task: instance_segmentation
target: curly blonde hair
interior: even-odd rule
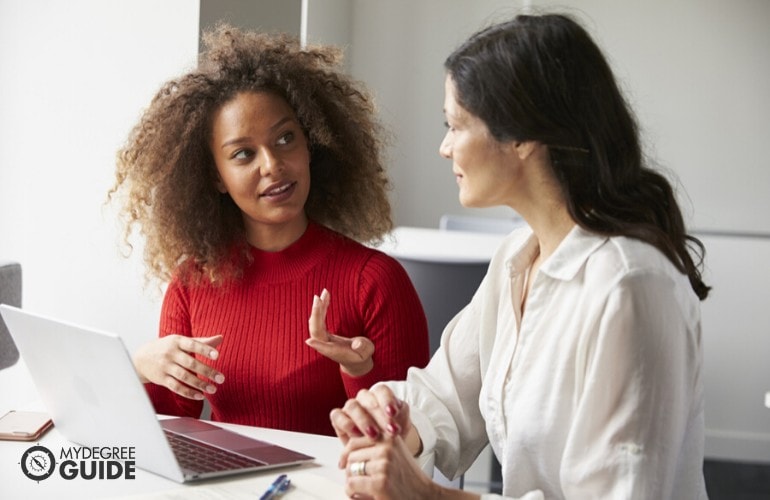
[[[195,269],[198,276],[206,276],[213,282],[239,275],[248,259],[244,226],[240,211],[228,194],[222,194],[216,188],[216,168],[209,146],[213,113],[239,93],[246,91],[271,92],[285,99],[294,111],[308,139],[310,154],[311,187],[305,208],[308,218],[361,242],[377,241],[393,227],[387,192],[390,186],[382,164],[383,131],[375,118],[374,102],[361,85],[339,71],[340,50],[329,46],[301,47],[297,38],[288,35],[247,32],[227,25],[220,25],[204,35],[205,50],[201,55],[196,69],[163,85],[117,155],[116,181],[108,196],[124,195],[121,214],[126,220],[125,236],[126,243],[137,225],[146,240],[145,255],[148,276],[167,281],[183,262],[194,263],[181,269]],[[240,249],[240,259],[233,259],[233,249]]]

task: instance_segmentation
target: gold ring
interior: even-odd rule
[[[367,462],[365,461],[353,462],[350,467],[350,471],[351,475],[356,476],[362,476],[366,475],[366,466]]]

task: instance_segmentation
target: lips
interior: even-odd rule
[[[270,186],[262,192],[259,196],[262,197],[277,197],[282,195],[290,191],[296,184],[296,182],[280,182],[282,183],[277,183]]]

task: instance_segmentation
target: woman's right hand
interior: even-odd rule
[[[330,419],[337,435],[345,446],[351,439],[366,436],[375,442],[384,434],[402,437],[412,455],[416,456],[422,451],[421,440],[410,419],[408,405],[394,395],[390,388],[384,385],[377,385],[371,389],[359,391],[355,398],[349,399],[342,409],[334,409],[330,414]],[[346,449],[341,456],[339,464],[340,468],[347,467],[347,456],[350,450]]]
[[[221,384],[224,380],[223,374],[195,358],[195,354],[214,360],[218,357],[217,346],[221,344],[224,336],[220,335],[209,337],[194,338],[178,335],[169,335],[149,342],[137,350],[133,357],[133,363],[143,383],[151,382],[165,387],[177,394],[190,399],[201,400],[205,397],[204,393],[211,394],[216,392],[216,386],[211,383]]]

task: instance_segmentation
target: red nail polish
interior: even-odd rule
[[[378,437],[378,433],[377,429],[372,426],[371,426],[367,428],[367,434],[370,438],[374,438]]]

